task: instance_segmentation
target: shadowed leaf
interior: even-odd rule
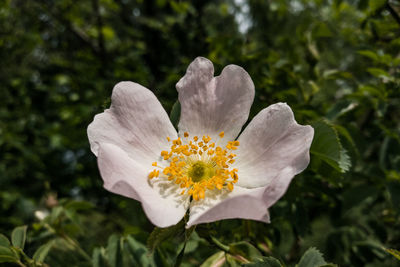
[[[18,226],[20,227],[16,227],[12,232],[11,238],[13,246],[18,247],[22,249],[24,248],[24,245],[26,240],[26,236],[27,226]]]

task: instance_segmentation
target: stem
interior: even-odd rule
[[[211,236],[211,239],[214,244],[219,248],[225,252],[229,253],[230,248],[229,246],[225,245],[222,243],[217,239],[213,236]]]
[[[196,225],[192,226],[191,228],[187,229],[186,228],[184,235],[185,233],[185,241],[186,243],[189,239],[191,235],[195,230],[196,229]]]
[[[16,262],[15,263],[22,267],[28,267],[19,260]]]
[[[28,266],[31,266],[31,263],[34,261],[28,257],[23,250],[24,249],[19,248],[15,248],[15,249],[18,253],[18,254],[22,256],[23,261],[25,261],[28,265]],[[25,265],[22,261],[18,260],[17,264],[21,266],[27,266],[27,265]]]
[[[92,0],[92,4],[93,10],[96,20],[98,34],[97,45],[99,51],[98,55],[100,59],[104,66],[107,62],[107,59],[104,35],[103,32],[103,21],[100,13],[100,9],[99,0]],[[100,68],[101,75],[104,77],[105,76],[104,69],[105,68]]]
[[[70,244],[77,249],[77,250],[84,258],[90,262],[92,261],[91,257],[81,248],[77,242],[68,236],[63,234],[60,234],[61,237]]]
[[[68,236],[62,233],[59,233],[48,224],[46,222],[45,226],[48,230],[54,234],[59,236],[64,239],[67,243],[74,247],[80,254],[83,257],[90,262],[92,262],[92,258],[80,247],[78,243]]]

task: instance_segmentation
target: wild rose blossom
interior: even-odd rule
[[[88,135],[92,151],[98,158],[98,165],[106,190],[140,201],[147,216],[152,223],[160,227],[166,227],[179,223],[189,208],[189,217],[187,227],[197,224],[232,218],[240,218],[269,222],[268,208],[274,204],[286,191],[293,177],[305,169],[309,163],[309,151],[314,132],[312,127],[297,124],[292,111],[286,103],[277,103],[266,108],[253,118],[237,139],[243,125],[247,120],[254,97],[254,85],[248,73],[241,67],[234,65],[229,65],[224,68],[220,76],[214,77],[213,64],[206,58],[198,57],[190,64],[185,75],[176,85],[181,106],[181,114],[177,133],[164,109],[153,93],[141,85],[131,82],[120,82],[113,89],[111,107],[95,117],[93,122],[88,126]]]

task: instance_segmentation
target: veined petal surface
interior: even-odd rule
[[[104,182],[104,187],[111,192],[135,199],[141,202],[144,210],[147,216],[151,222],[159,227],[167,227],[178,223],[183,217],[188,207],[189,199],[179,195],[179,188],[175,185],[161,181],[149,181],[148,174],[150,168],[134,160],[123,150],[119,147],[112,144],[102,143],[98,149],[98,164],[100,172]]]
[[[239,135],[240,146],[237,152],[237,159],[234,165],[238,170],[239,180],[237,184],[243,187],[251,188],[267,186],[271,186],[275,183],[280,183],[280,180],[291,182],[286,176],[291,176],[291,178],[305,169],[310,162],[309,151],[313,137],[314,131],[311,126],[304,126],[297,124],[292,111],[288,105],[284,103],[278,103],[268,107],[255,116],[240,136]]]
[[[92,152],[96,155],[98,155],[99,146],[103,143],[110,143],[116,145],[128,153],[131,158],[148,166],[159,158],[159,152],[169,147],[166,137],[176,138],[177,134],[167,114],[154,94],[146,88],[136,83],[130,82],[120,82],[113,88],[111,107],[100,114],[96,115],[92,123],[89,125],[87,130]]]
[[[248,73],[241,67],[234,65],[228,65],[222,71],[220,76],[214,77],[214,68],[212,62],[205,58],[198,57],[190,64],[184,77],[178,82],[176,86],[179,93],[179,101],[181,105],[181,115],[178,127],[180,136],[185,132],[199,136],[208,135],[215,139],[221,131],[225,132],[224,141],[231,141],[236,138],[245,122],[247,121],[249,113],[254,97],[254,85]]]
[[[259,188],[251,189],[243,188],[239,186],[235,186],[232,192],[226,191],[217,191],[219,192],[208,191],[204,199],[197,201],[191,202],[190,207],[190,216],[186,227],[188,228],[196,224],[205,223],[226,219],[232,219],[236,218],[257,220],[258,221],[269,222],[268,204],[263,199],[263,194],[266,188]]]

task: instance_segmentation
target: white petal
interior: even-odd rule
[[[248,73],[241,67],[234,65],[229,65],[224,68],[220,76],[213,78],[214,72],[213,64],[207,58],[198,57],[190,64],[184,77],[178,82],[176,86],[179,93],[179,99],[181,106],[181,115],[179,125],[179,133],[188,132],[192,135],[199,135],[197,136],[209,135],[214,140],[221,131],[225,132],[225,139],[230,141],[235,139],[239,133],[243,125],[247,120],[254,97],[254,85]]]
[[[269,222],[268,203],[263,200],[264,188],[249,189],[238,186],[234,186],[233,191],[223,190],[206,191],[206,195],[204,199],[197,201],[192,201],[190,208],[190,216],[186,227],[188,228],[195,224],[206,223],[220,220],[237,218],[257,220],[265,222]]]
[[[190,217],[186,227],[188,228],[195,224],[206,223],[226,219],[236,218],[249,219],[265,222],[270,222],[268,210],[286,191],[294,174],[293,169],[294,168],[288,167],[281,171],[279,179],[276,179],[274,182],[267,186],[255,188],[245,188],[235,185],[233,192],[225,191],[206,191],[206,195],[205,199],[198,201],[192,201],[190,208]]]
[[[309,163],[309,151],[313,137],[314,131],[311,126],[304,126],[297,124],[292,111],[288,105],[284,103],[279,103],[270,106],[259,113],[250,123],[239,137],[240,145],[237,153],[237,157],[234,167],[238,169],[238,173],[239,179],[237,184],[241,186],[250,188],[266,186],[275,183],[279,183],[282,175],[292,177],[305,169]],[[288,183],[291,181],[285,178]]]
[[[161,151],[168,149],[168,144],[166,137],[176,138],[177,134],[167,114],[153,93],[146,88],[138,84],[131,82],[120,82],[114,87],[112,95],[112,103],[110,109],[106,110],[102,113],[95,116],[94,120],[88,127],[88,135],[92,151],[97,156],[99,147],[103,143],[111,143],[117,145],[128,153],[130,157],[145,164],[150,164],[158,159]]]
[[[151,166],[144,166],[136,161],[132,160],[124,150],[112,144],[101,143],[98,149],[98,164],[101,175],[104,181],[104,187],[111,192],[135,199],[141,202],[146,215],[153,224],[159,227],[167,227],[178,223],[183,217],[188,207],[189,202],[188,198],[185,198],[178,194],[181,191],[172,183],[151,183],[147,177],[151,170]],[[159,178],[153,178],[154,181]]]

